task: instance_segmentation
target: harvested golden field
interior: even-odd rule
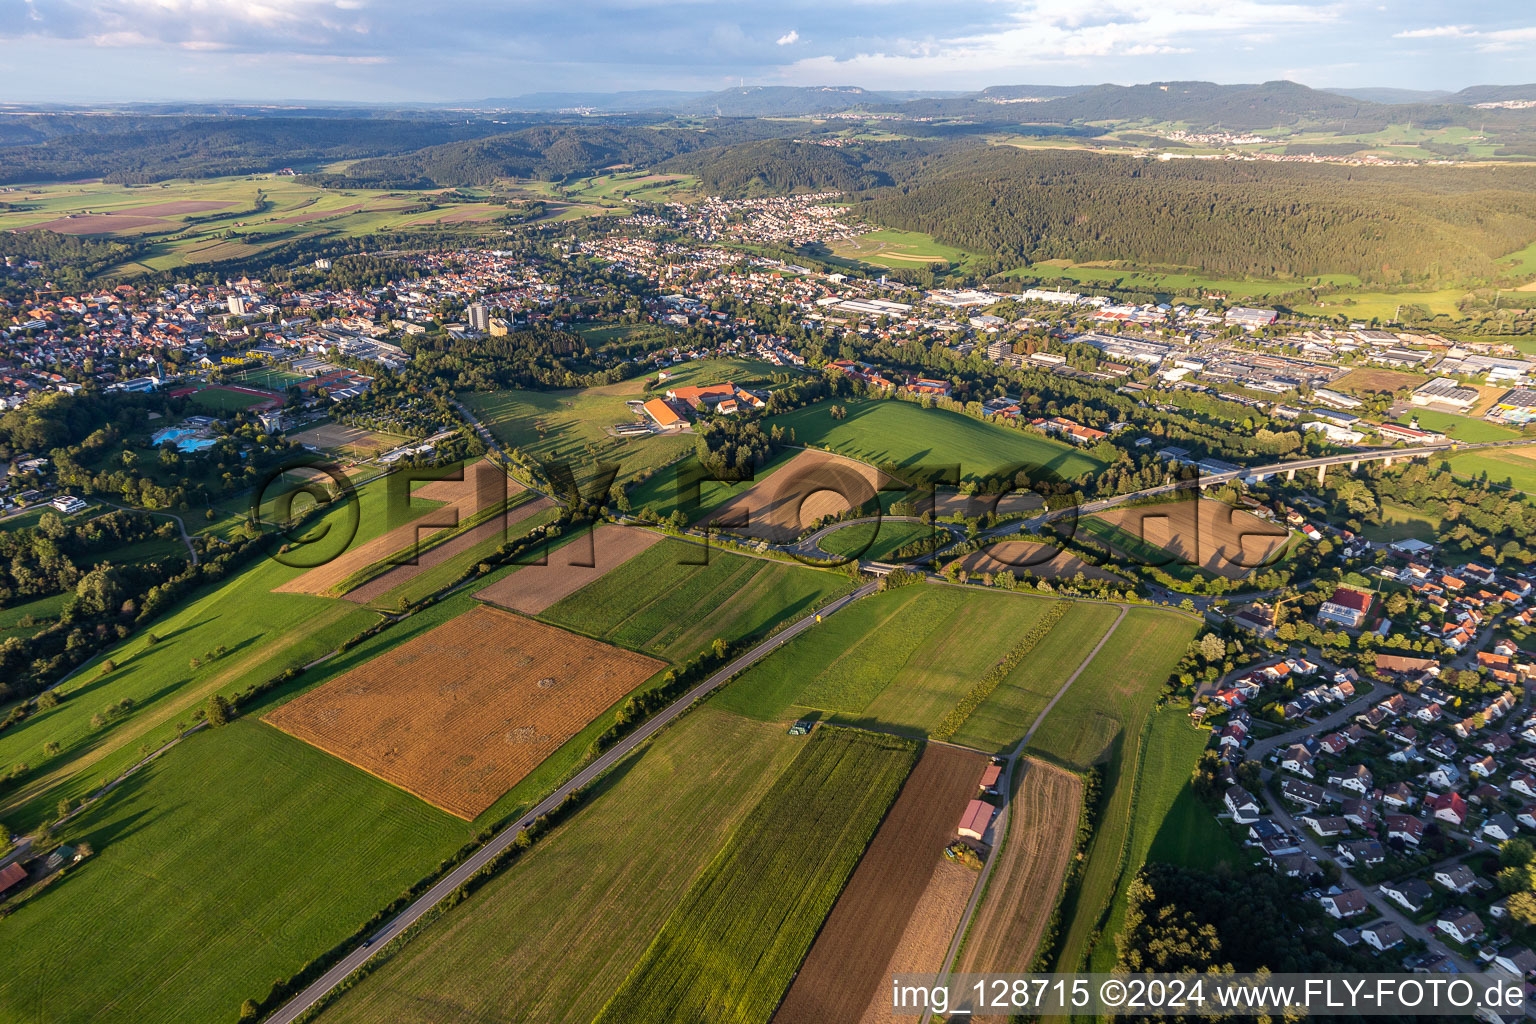
[[[1023,541],[1002,541],[977,551],[968,553],[959,560],[960,567],[974,576],[987,573],[1010,572],[1021,576],[1026,574],[1045,579],[1070,579],[1081,571],[1085,578],[1122,582],[1121,578],[1108,570],[1088,563],[1073,552],[1038,543]]]
[[[929,743],[828,918],[773,1018],[773,1024],[814,1024],[852,1020],[883,991],[888,991],[887,967],[935,871],[943,861],[942,853],[969,801],[976,795],[986,760],[980,753]]]
[[[1185,500],[1153,505],[1114,509],[1092,516],[1176,557],[1180,561],[1197,565],[1210,572],[1234,579],[1242,578],[1255,568],[1270,564],[1287,542],[1290,533],[1285,527],[1265,520],[1219,501],[1201,498],[1197,503]],[[1136,551],[1121,552],[1135,558]]]
[[[485,541],[505,537],[512,525],[553,506],[553,502],[544,496],[509,509],[505,515],[493,516],[490,520],[463,532],[424,551],[413,561],[395,566],[346,593],[344,599],[359,604],[366,604],[379,598],[430,569],[447,561]]]
[[[492,608],[480,606],[271,711],[264,721],[463,819],[472,820],[602,712],[665,666],[662,662]]]
[[[946,859],[938,863],[909,920],[883,973],[886,978],[899,973],[937,974],[941,971],[948,949],[979,876],[978,871]],[[888,986],[881,985],[876,991],[857,1024],[903,1024],[912,1020],[910,1015],[896,1016]]]
[[[531,615],[540,613],[563,598],[575,592],[661,540],[661,534],[638,528],[606,524],[591,532],[589,540],[580,537],[550,553],[546,563],[525,565],[496,583],[478,591],[476,598],[498,606]]]
[[[1035,758],[1022,758],[1015,766],[1016,777],[1005,843],[992,854],[995,859],[985,898],[978,907],[956,967],[959,973],[1024,973],[1030,968],[1061,889],[1077,829],[1082,791],[1082,782],[1075,774]],[[978,1017],[974,1020],[1003,1024],[1005,1017]]]
[[[414,519],[362,544],[355,544],[331,561],[307,571],[275,588],[275,592],[323,595],[331,593],[356,574],[392,556],[410,557],[414,545],[445,529],[451,529],[475,514],[522,490],[522,486],[511,480],[496,466],[484,460],[465,467],[462,481],[431,481],[412,491],[412,500],[445,502],[442,506],[425,511]]]
[[[694,525],[711,524],[731,532],[779,544],[795,539],[823,516],[836,515],[865,505],[876,497],[879,486],[889,481],[877,469],[864,463],[819,451],[805,451],[792,459],[780,469],[710,513]]]

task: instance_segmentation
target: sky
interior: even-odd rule
[[[1382,86],[1455,90],[1469,85],[1536,83],[1536,5],[1527,0],[1399,0],[1365,3],[1336,0],[886,0],[775,0],[771,3],[631,0],[472,0],[448,4],[399,0],[0,0],[0,102],[89,102],[175,99],[406,102],[454,102],[550,91],[713,90],[735,85],[856,85],[872,89],[975,89],[998,84],[1090,84],[1198,79],[1232,83],[1287,79],[1316,87]]]

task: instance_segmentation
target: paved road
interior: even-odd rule
[[[1119,604],[1119,614],[1114,622],[1080,663],[1038,715],[1023,737],[1006,756],[1001,791],[1005,799],[992,825],[994,840],[1001,836],[1006,838],[1012,782],[1017,761],[1045,719],[1116,631],[1130,610],[1130,605]],[[952,971],[963,940],[976,909],[985,893],[990,875],[1003,844],[995,841],[992,853],[987,857],[953,937],[940,972],[940,976],[946,976]],[[931,1015],[925,1013],[918,1024],[926,1024]]]
[[[280,1009],[266,1019],[269,1024],[289,1024],[330,991],[487,864],[510,847],[518,835],[537,818],[552,811],[570,795],[590,784],[694,703],[795,636],[813,627],[818,619],[833,614],[854,601],[874,593],[879,582],[866,585],[788,627],[710,676],[616,745],[492,839],[465,862],[447,874],[417,900]]]

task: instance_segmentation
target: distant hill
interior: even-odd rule
[[[892,104],[894,97],[851,86],[793,87],[785,86],[753,86],[728,89],[706,95],[670,108],[681,113],[725,117],[757,117],[840,112],[876,104]]]
[[[669,90],[606,92],[545,92],[526,94],[508,98],[494,98],[478,101],[474,106],[514,110],[542,112],[585,109],[603,112],[632,112],[673,108],[699,99],[707,93]]]
[[[1325,87],[1322,91],[1372,103],[1386,104],[1435,103],[1444,101],[1453,95],[1449,90],[1418,90],[1384,87],[1342,88]]]
[[[1494,85],[1486,85],[1469,87],[1451,95],[1449,101],[1458,103],[1469,104],[1510,101],[1536,101],[1536,84],[1502,86]]]
[[[397,188],[488,184],[507,177],[553,180],[587,174],[605,167],[622,164],[654,166],[680,154],[704,148],[754,141],[768,135],[785,133],[789,127],[771,122],[726,122],[708,129],[626,126],[595,124],[550,125],[355,162],[341,174],[312,175],[306,180],[329,187]]]

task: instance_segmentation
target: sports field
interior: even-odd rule
[[[826,449],[879,466],[960,466],[962,479],[975,479],[1003,470],[1040,466],[1067,480],[1104,468],[1098,460],[1067,445],[946,410],[924,409],[913,403],[893,399],[836,403],[848,411],[845,419],[833,419],[830,403],[818,403],[773,418],[767,422],[793,430],[796,442]]]
[[[589,1022],[616,990],[688,888],[803,745],[775,725],[750,721],[705,705],[668,729],[649,745],[623,761],[598,784],[587,804],[511,866],[345,993],[319,1017],[324,1024],[360,1024],[386,1020],[399,1024],[435,1024],[441,1020],[510,1019]]]
[[[1486,478],[1490,483],[1507,485],[1515,489],[1536,495],[1536,443],[1529,447],[1519,447],[1460,453],[1452,456],[1449,461],[1454,472],[1459,474]]]
[[[764,634],[779,624],[800,618],[852,589],[855,584],[848,576],[786,563],[735,555],[667,538],[539,613],[545,621],[609,642],[679,662],[720,638],[736,640]],[[526,570],[521,570],[505,578],[512,583]]]
[[[407,443],[410,439],[402,435],[387,433],[334,423],[324,423],[288,436],[290,441],[351,458],[366,458],[378,453],[383,453]]]
[[[1121,884],[1122,870],[1136,828],[1156,829],[1159,820],[1138,797],[1137,779],[1150,722],[1164,683],[1200,627],[1194,619],[1166,611],[1132,608],[1069,690],[1042,723],[1029,748],[1032,753],[1079,771],[1103,762],[1105,797],[1084,873],[1064,909],[1058,966],[1064,970],[1074,969],[1088,955],[1096,924]],[[1194,758],[1178,775],[1182,781],[1193,767]]]
[[[195,735],[68,827],[65,842],[89,842],[96,854],[0,924],[7,969],[0,976],[0,1020],[72,1024],[113,1019],[141,1021],[233,1021],[243,999],[264,997],[271,984],[346,938],[378,910],[471,838],[470,827],[412,797],[257,721],[247,719]]]
[[[265,715],[265,721],[462,818],[473,820],[598,715],[663,667],[661,662],[522,617],[481,605]]]
[[[762,1024],[767,1021],[917,758],[917,744],[897,737],[826,727],[818,728],[679,903],[616,994],[595,1019],[595,1024],[670,1024],[677,1021],[708,1020],[716,1024]]]

